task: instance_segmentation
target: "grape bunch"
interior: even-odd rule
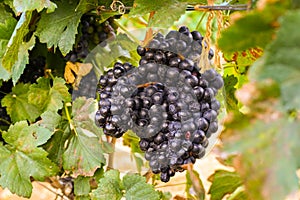
[[[127,70],[116,70],[120,63],[100,78],[98,91],[100,96],[99,107],[95,119],[98,125],[104,129],[104,133],[111,136],[119,137],[130,128],[140,137],[139,145],[141,150],[145,152],[145,158],[149,163],[152,172],[156,174],[160,173],[161,181],[166,182],[177,172],[183,171],[182,165],[192,163],[205,155],[205,149],[208,145],[208,138],[217,131],[218,127],[217,115],[220,108],[220,103],[215,97],[218,91],[223,85],[223,79],[213,68],[200,73],[200,67],[199,58],[202,52],[203,38],[200,33],[196,31],[190,32],[187,27],[182,27],[177,31],[170,31],[165,37],[159,33],[144,47],[138,46],[137,51],[141,58],[138,67]],[[209,49],[208,59],[213,58],[213,51]],[[115,71],[123,72],[117,76],[113,76]],[[112,76],[113,81],[106,81]]]
[[[88,15],[84,15],[81,19],[81,31],[80,33],[81,35],[78,42],[74,45],[73,50],[66,55],[65,59],[72,62],[77,62],[81,60],[86,58],[92,48],[93,49],[96,45],[100,44],[101,46],[105,46],[107,41],[106,40],[111,38],[115,38],[115,28],[112,22],[113,18],[109,18],[109,19],[102,23],[99,23],[98,19],[93,16]]]

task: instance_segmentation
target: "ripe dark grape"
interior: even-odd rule
[[[98,83],[98,88],[97,90],[99,94],[100,99],[98,103],[99,108],[95,116],[95,121],[98,126],[103,128],[105,134],[115,137],[121,137],[126,130],[119,127],[119,123],[121,120],[121,116],[113,115],[112,116],[112,112],[118,112],[119,108],[117,105],[113,104],[113,99],[112,95],[113,87],[117,82],[118,78],[122,77],[125,73],[131,70],[133,66],[127,63],[126,66],[118,62],[114,64],[114,68],[107,71],[106,74],[101,76]],[[126,104],[131,107],[133,107],[136,105],[132,99],[128,99]],[[126,87],[121,90],[125,93]]]
[[[200,74],[201,63],[196,62],[202,52],[202,35],[196,31],[190,32],[187,27],[182,27],[177,31],[170,31],[165,37],[161,34],[157,34],[145,47],[137,46],[137,52],[141,57],[138,67],[129,71],[124,64],[116,63],[114,67],[100,78],[98,91],[100,95],[99,108],[95,118],[99,126],[103,128],[105,134],[116,137],[121,135],[128,129],[132,129],[140,139],[140,149],[145,152],[145,157],[154,174],[160,173],[161,181],[168,182],[175,173],[183,171],[182,164],[195,163],[196,159],[201,158],[205,155],[205,149],[208,145],[208,138],[218,130],[217,116],[220,104],[215,97],[218,91],[223,85],[223,78],[213,69],[207,70]],[[209,52],[208,59],[214,57],[212,48]]]

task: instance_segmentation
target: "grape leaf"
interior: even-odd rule
[[[72,111],[73,120],[75,127],[80,127],[85,133],[87,136],[90,132],[92,136],[94,134],[99,137],[102,135],[103,131],[95,124],[94,117],[98,107],[97,101],[95,99],[91,98],[86,99],[85,97],[80,97],[75,100],[76,103],[73,104]]]
[[[92,200],[104,200],[108,199],[115,200],[120,200],[122,197],[121,182],[119,175],[120,175],[119,171],[115,170],[110,170],[105,173],[104,172],[104,177],[99,180],[98,188],[92,191],[91,198],[92,196]]]
[[[50,130],[52,132],[54,132],[61,119],[61,116],[56,112],[51,111],[48,111],[44,112],[41,116],[42,119],[40,123],[41,126],[46,128]]]
[[[42,113],[39,109],[39,108],[34,105],[29,103],[28,100],[28,96],[29,84],[23,84],[21,83],[12,88],[12,93],[8,94],[3,98],[1,102],[3,106],[7,107],[7,112],[11,118],[13,122],[15,122],[28,119],[30,122],[34,122],[37,117]]]
[[[238,106],[238,102],[235,96],[235,92],[236,90],[235,86],[238,82],[238,79],[233,75],[228,76],[228,75],[222,79],[224,79],[224,90],[225,96],[224,94],[225,100],[226,110],[229,111],[237,111],[239,110]]]
[[[237,51],[241,51],[257,47],[264,48],[272,39],[273,34],[275,33],[275,29],[276,23],[278,19],[286,10],[288,6],[288,2],[278,1],[273,1],[275,2],[268,1],[269,4],[262,10],[256,10],[247,15],[247,13],[242,17],[234,22],[235,23],[223,31],[219,40],[218,39],[218,44],[221,50],[225,53],[232,53]]]
[[[68,89],[65,84],[65,81],[61,78],[56,77],[53,79],[53,83],[52,88],[50,83],[51,79],[49,78],[42,78],[44,77],[37,79],[37,84],[32,84],[30,87],[28,97],[28,102],[37,107],[41,110],[46,111],[53,111],[55,112],[63,107],[63,102],[69,102],[71,99]]]
[[[68,146],[63,156],[63,166],[65,170],[72,170],[75,177],[79,175],[92,176],[97,168],[100,168],[104,163],[105,165],[105,160],[98,135],[99,135],[99,129],[94,123],[94,114],[97,108],[97,102],[93,99],[86,99],[85,97],[81,97],[76,99],[73,103],[72,114],[73,117],[70,125],[73,132],[73,134],[68,142]]]
[[[138,175],[136,174],[126,174],[123,178],[122,182],[126,191],[125,196],[126,200],[141,200],[145,199],[158,200],[160,197],[158,192],[154,190],[154,186],[146,183],[146,178]]]
[[[14,8],[15,6],[16,11],[22,13],[20,12],[32,11],[36,9],[39,13],[42,9],[47,8],[47,12],[53,12],[57,6],[55,6],[57,5],[49,0],[33,0],[29,1],[19,0],[14,0],[13,2]]]
[[[245,190],[251,199],[272,199],[276,200],[283,199],[288,194],[298,189],[298,179],[296,174],[300,161],[299,157],[300,147],[299,143],[300,137],[298,133],[300,129],[299,121],[290,121],[286,118],[281,119],[277,119],[270,122],[266,122],[258,120],[246,128],[240,130],[236,130],[234,136],[237,140],[227,140],[226,144],[226,149],[230,152],[240,152],[241,157],[236,168],[237,171],[241,176],[245,184],[246,190]]]
[[[186,177],[187,183],[186,181],[186,186],[185,190],[187,194],[187,197],[191,199],[195,199],[204,200],[205,198],[205,190],[202,181],[199,176],[198,172],[194,170],[190,170],[186,172]]]
[[[13,32],[17,23],[17,20],[13,18],[12,14],[6,11],[3,5],[4,4],[0,4],[0,79],[6,80],[7,81],[11,76],[11,75],[2,65],[2,58],[5,53],[9,39]]]
[[[225,195],[233,193],[238,187],[242,185],[242,181],[240,176],[235,172],[232,172],[224,170],[217,170],[209,177],[209,181],[213,183],[212,184],[210,188],[208,193],[211,194],[211,200],[217,200],[222,199]]]
[[[38,146],[46,142],[51,134],[50,131],[45,128],[34,125],[28,126],[27,121],[22,121],[10,126],[7,132],[5,130],[2,135],[7,144],[5,145],[0,144],[0,157],[1,161],[0,166],[0,184],[3,188],[7,187],[10,191],[24,197],[30,197],[32,191],[32,187],[30,177],[32,177],[36,180],[42,181],[45,177],[54,175],[58,170],[57,166],[53,163],[47,158],[47,152]]]
[[[77,198],[77,196],[85,196],[89,195],[90,189],[90,185],[89,180],[90,182],[90,177],[87,177],[79,176],[75,179],[74,180],[74,192]]]
[[[65,142],[70,138],[71,132],[70,134],[69,124],[65,122],[60,122],[60,125],[57,127],[58,129],[53,135],[50,139],[43,147],[49,154],[48,157],[54,162],[61,168],[62,168],[63,164],[63,155],[65,151]]]
[[[186,2],[183,2],[175,0],[159,0],[151,1],[135,0],[133,8],[128,15],[133,16],[141,16],[149,13],[155,11],[155,13],[153,17],[149,23],[149,26],[156,27],[163,27],[165,28],[170,26],[173,25],[174,21],[177,21],[185,11],[187,4]],[[166,12],[167,10],[172,11],[170,12]]]
[[[8,72],[13,73],[14,80],[13,78],[14,83],[16,83],[23,71],[25,67],[28,62],[28,55],[29,57],[28,50],[29,50],[33,48],[35,41],[34,39],[31,39],[28,43],[24,41],[24,37],[28,34],[29,30],[28,26],[31,20],[32,11],[23,12],[15,28],[7,45],[7,48],[4,55],[3,54],[2,63],[3,66]]]
[[[63,55],[65,55],[71,50],[73,45],[75,42],[75,36],[77,33],[77,28],[81,17],[83,13],[79,11],[75,11],[76,6],[77,6],[75,2],[69,3],[70,1],[57,2],[58,8],[52,13],[48,13],[44,12],[41,14],[41,18],[38,24],[36,32],[37,36],[39,37],[41,42],[46,43],[48,48],[55,47],[53,48],[59,47],[59,48]]]
[[[282,18],[280,27],[277,33],[277,37],[270,45],[266,50],[265,55],[259,61],[254,64],[253,69],[251,68],[250,72],[250,76],[252,79],[261,80],[270,78],[276,81],[280,86],[281,94],[281,98],[282,102],[287,110],[292,108],[300,109],[300,97],[299,93],[300,83],[299,79],[300,73],[300,69],[298,64],[296,64],[300,62],[299,53],[300,55],[300,35],[295,32],[296,31],[294,25],[296,23],[300,23],[300,11],[293,11],[288,14]]]
[[[76,11],[80,11],[84,13],[85,13],[91,10],[92,9],[96,8],[98,4],[98,0],[80,0],[75,10]]]

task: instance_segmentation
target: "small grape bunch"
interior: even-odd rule
[[[120,75],[113,76],[116,66],[99,80],[99,84],[106,83],[98,91],[100,96],[99,109],[96,114],[96,121],[100,127],[104,127],[104,133],[116,137],[121,137],[123,133],[130,129],[134,131],[140,139],[139,145],[141,150],[145,152],[145,158],[149,163],[152,172],[156,174],[160,173],[161,181],[168,182],[175,173],[183,171],[182,165],[192,163],[205,155],[205,150],[209,143],[208,138],[218,130],[218,122],[217,118],[220,107],[220,103],[215,97],[218,91],[223,85],[223,79],[213,68],[200,73],[201,61],[199,64],[199,58],[202,52],[203,38],[199,32],[195,31],[190,32],[187,27],[182,27],[177,31],[171,31],[165,36],[159,33],[144,47],[138,46],[137,51],[140,56],[139,66],[128,70],[122,69]],[[114,79],[113,84],[107,84],[108,75]],[[214,51],[210,50],[207,59],[212,59]],[[121,63],[116,63],[118,67]]]
[[[90,51],[92,49],[97,45],[106,46],[107,42],[108,39],[115,38],[115,31],[113,23],[113,18],[109,18],[109,19],[102,23],[99,23],[98,18],[88,15],[84,15],[81,19],[81,29],[79,41],[74,45],[73,50],[66,55],[65,58],[67,61],[76,62],[86,58]]]

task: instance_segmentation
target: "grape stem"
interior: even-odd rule
[[[159,185],[155,186],[156,189],[160,188],[169,187],[177,186],[186,184],[186,182],[181,182],[183,183],[169,184]]]
[[[48,69],[44,72],[48,73],[52,80],[53,79],[54,81],[55,78],[52,73],[51,70],[52,69]]]
[[[132,34],[121,24],[118,22],[116,21],[118,20],[114,20],[114,23],[122,30],[132,39],[138,44],[141,42]]]
[[[78,135],[78,134],[74,125],[73,126],[73,122],[70,116],[68,108],[69,107],[71,106],[71,103],[66,103],[64,106],[66,114],[70,127],[71,131],[73,130],[76,136]]]
[[[107,171],[111,169],[113,169],[113,165],[114,155],[115,148],[116,138],[112,137],[112,138],[110,142],[112,146],[113,150],[110,154],[109,152],[108,162]]]
[[[153,35],[153,31],[151,27],[148,27],[148,29],[145,35],[145,37],[143,41],[143,46],[146,46],[151,39],[152,41]],[[155,14],[155,12],[154,11],[150,12],[150,14],[148,20],[148,25],[149,25],[151,20]]]
[[[193,5],[187,6],[186,11],[214,11],[218,10],[231,11],[238,11],[249,10],[249,5],[247,4],[241,4],[239,5]],[[125,7],[126,10],[130,10],[133,8],[131,7]]]
[[[4,119],[0,118],[0,122],[3,122],[7,124],[8,125],[12,124],[8,121]],[[1,133],[1,129],[0,131]]]
[[[249,5],[245,4],[241,4],[239,5],[199,5],[191,6],[187,7],[186,11],[205,11],[222,10],[227,10],[238,11],[247,10],[249,9]]]
[[[54,191],[45,185],[40,182],[37,182],[37,183],[49,191],[57,196],[58,196],[63,199],[70,199],[65,197],[65,196],[58,193]]]

